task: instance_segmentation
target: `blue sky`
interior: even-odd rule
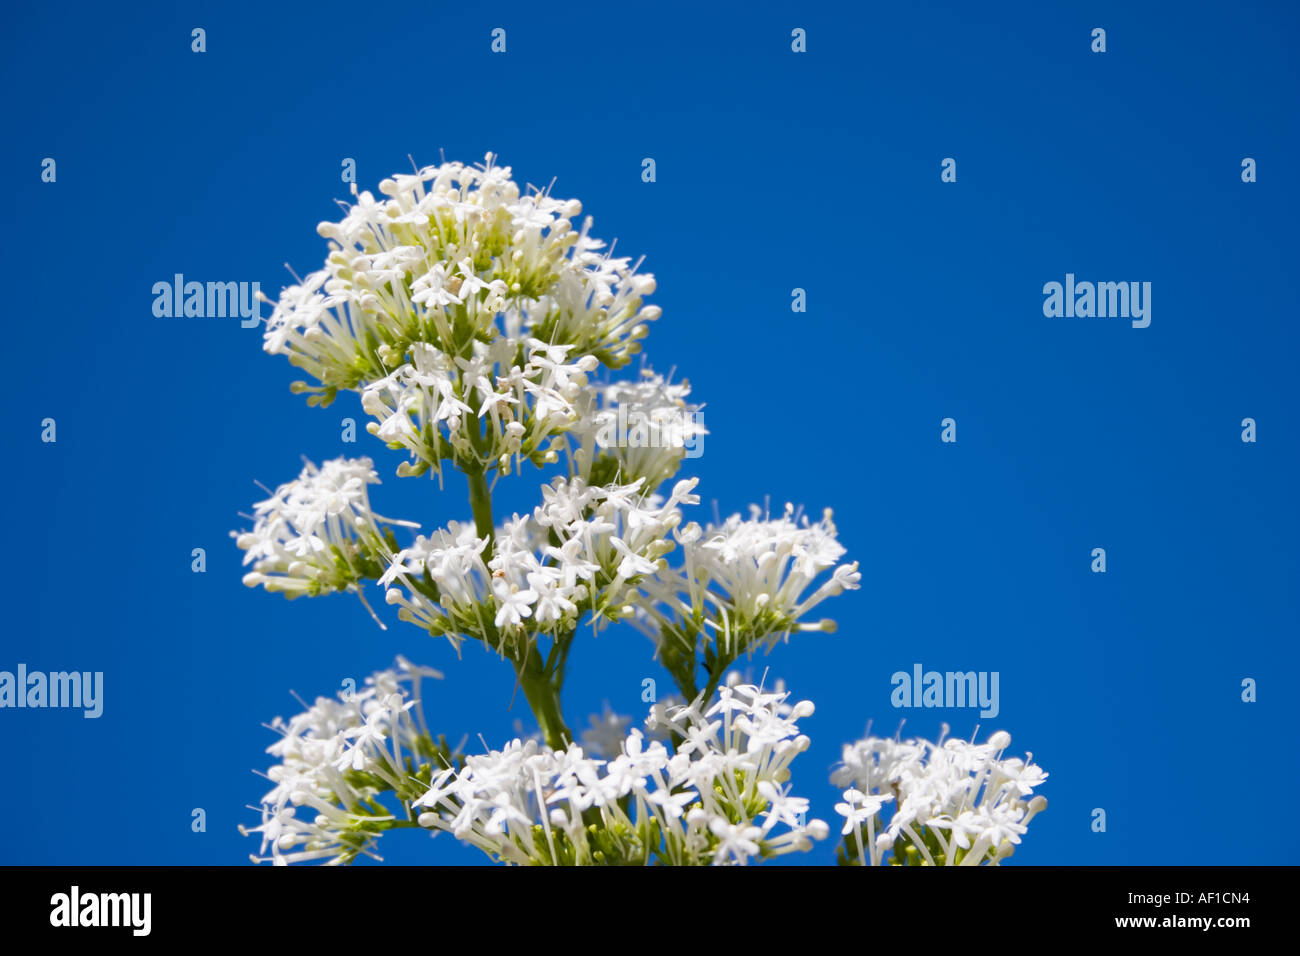
[[[337,215],[342,159],[355,158],[361,189],[417,163],[497,155],[519,178],[581,199],[599,234],[656,275],[662,316],[646,343],[654,367],[689,378],[709,428],[697,491],[724,515],[765,499],[834,509],[842,540],[862,566],[863,588],[826,607],[839,632],[801,636],[752,664],[817,704],[795,786],[828,821],[838,794],[826,779],[844,742],[874,732],[1006,731],[1049,772],[1048,801],[1013,861],[1028,864],[1296,863],[1298,838],[1276,820],[1276,798],[1299,784],[1291,734],[1297,635],[1295,312],[1297,110],[1296,13],[1292,4],[914,3],[895,5],[693,4],[374,8],[326,2],[300,6],[204,4],[15,9],[2,43],[9,297],[0,480],[8,511],[0,669],[103,671],[105,712],[0,710],[6,772],[0,810],[18,822],[0,852],[3,863],[243,863],[256,844],[235,831],[263,791],[267,719],[370,673],[403,654],[446,673],[425,711],[448,737],[505,741],[521,717],[508,665],[469,647],[459,662],[449,646],[402,624],[381,632],[353,598],[289,602],[241,587],[240,555],[228,537],[261,490],[297,475],[302,457],[372,454],[384,479],[374,506],[432,527],[469,514],[460,486],[392,477],[398,457],[370,439],[340,444],[340,417],[362,417],[354,396],[323,412],[287,392],[296,373],[235,319],[155,318],[151,287],[179,273],[201,281],[256,281],[271,294],[324,259],[316,222]],[[575,648],[564,703],[572,724],[604,706],[639,715],[642,678],[668,683],[638,633],[614,629]],[[889,675],[919,662],[927,669],[998,671],[1002,712],[990,722],[970,710],[894,710]],[[1044,317],[1042,285],[1070,273],[1082,280],[1152,282],[1152,323]],[[449,839],[397,834],[381,847],[390,861],[476,863],[483,858]],[[498,495],[499,508],[531,508],[537,486],[525,480]],[[831,842],[785,863],[829,863]],[[507,53],[489,51],[492,28],[507,29]],[[191,28],[206,29],[207,53],[191,53]],[[957,183],[939,181],[944,157],[957,160]],[[1107,30],[1107,52],[1090,52],[1092,28]],[[1241,182],[1242,158],[1257,160],[1258,182]],[[207,573],[191,573],[194,547],[207,549]],[[1258,702],[1241,701],[1242,679],[1258,680]],[[42,419],[57,420],[57,443],[40,441]],[[939,441],[945,417],[957,420],[957,443]],[[790,51],[793,28],[807,30],[807,53]],[[807,290],[807,312],[791,313],[793,288]],[[1244,417],[1257,421],[1258,441],[1240,441]],[[190,831],[194,807],[206,809],[207,832]],[[1096,547],[1107,552],[1106,574],[1089,571]],[[41,182],[43,158],[56,159],[57,181]],[[644,157],[656,160],[657,182],[641,181]],[[1106,809],[1106,833],[1091,830],[1093,808]]]

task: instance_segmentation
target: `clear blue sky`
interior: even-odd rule
[[[3,40],[6,321],[2,488],[7,507],[0,668],[104,671],[105,714],[1,709],[3,863],[242,863],[256,844],[235,831],[263,791],[268,718],[385,666],[399,653],[446,671],[425,712],[453,740],[480,733],[495,746],[514,733],[509,666],[469,647],[459,663],[448,646],[402,624],[382,633],[353,598],[289,602],[240,585],[240,555],[227,535],[261,491],[298,473],[301,455],[372,454],[384,477],[375,508],[434,526],[469,513],[459,486],[391,477],[399,458],[369,438],[341,445],[339,418],[362,415],[354,397],[323,413],[287,392],[296,373],[235,319],[155,319],[151,286],[178,273],[202,281],[258,281],[271,295],[325,256],[314,224],[337,213],[342,159],[355,158],[362,189],[411,164],[498,155],[520,178],[581,199],[598,233],[657,275],[662,315],[646,345],[657,369],[677,368],[708,407],[699,492],[725,515],[757,500],[831,507],[865,586],[828,607],[840,631],[798,639],[754,663],[817,704],[795,786],[828,821],[838,795],[826,779],[843,743],[873,730],[971,734],[974,711],[894,711],[889,676],[920,661],[927,669],[999,671],[1002,712],[980,734],[1003,727],[1049,771],[1048,806],[1015,863],[1296,863],[1297,837],[1276,809],[1298,787],[1294,735],[1297,616],[1296,179],[1297,12],[1291,3],[562,4],[371,6],[320,4],[68,4],[11,9]],[[666,679],[636,632],[613,630],[576,648],[564,702],[572,722],[604,705],[639,715],[642,678]],[[1152,282],[1152,323],[1044,317],[1042,286],[1069,273],[1083,280]],[[394,862],[479,862],[449,838],[401,834],[382,841]],[[529,508],[537,489],[526,481],[498,501]],[[830,862],[832,842],[786,863]],[[942,418],[957,419],[957,444],[939,442]],[[957,159],[958,182],[940,183],[942,158]],[[507,29],[507,53],[490,53],[492,28]],[[807,289],[807,313],[790,312],[792,288]],[[1258,680],[1258,703],[1240,701],[1244,677]],[[1241,182],[1242,158],[1258,161],[1258,183]],[[207,53],[191,53],[191,28],[206,29]],[[1107,52],[1090,52],[1092,28],[1107,29]],[[1258,442],[1240,441],[1242,418],[1258,421]],[[207,573],[190,572],[194,547],[207,549]],[[45,417],[57,419],[57,444],[40,442]],[[1107,549],[1107,573],[1089,571],[1095,547]],[[42,158],[57,160],[57,182],[41,183]],[[790,51],[793,28],[807,30],[807,53]],[[190,832],[194,807],[207,810],[207,832]],[[657,182],[641,182],[642,158],[656,159]],[[1107,810],[1107,833],[1089,828],[1096,807]]]

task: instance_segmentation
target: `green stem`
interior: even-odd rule
[[[558,693],[563,687],[569,651],[572,646],[575,636],[575,632],[571,631],[565,634],[556,634],[555,639],[559,651],[557,663],[552,667],[551,672],[554,676],[553,683]]]
[[[470,503],[475,523],[477,536],[488,538],[488,553],[490,558],[494,548],[494,521],[492,509],[491,494],[487,482],[485,469],[479,468],[466,471],[469,484]]]
[[[716,661],[714,667],[710,673],[710,678],[702,699],[703,705],[706,709],[716,690],[725,671],[734,661],[736,657],[719,657]]]
[[[551,679],[550,673],[540,658],[533,641],[525,637],[524,641],[515,643],[509,656],[526,699],[542,731],[548,746],[557,750],[565,749],[573,739],[573,735],[565,723],[561,712],[558,689]],[[489,539],[488,550],[489,561],[494,549],[494,522],[490,490],[487,481],[485,468],[466,468],[470,499],[477,535]]]
[[[524,660],[517,659],[513,661],[520,685],[537,720],[547,744],[552,750],[564,750],[573,739],[572,733],[565,723],[560,707],[559,694],[538,655],[533,653]]]

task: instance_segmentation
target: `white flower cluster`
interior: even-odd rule
[[[262,834],[261,856],[253,855],[254,862],[272,862],[278,865],[315,860],[336,864],[350,862],[359,852],[373,856],[373,839],[394,826],[413,826],[375,799],[380,793],[391,792],[407,803],[426,787],[435,763],[445,767],[452,759],[444,743],[433,742],[421,709],[421,681],[443,676],[435,670],[418,667],[399,657],[397,669],[380,672],[367,679],[365,688],[332,699],[320,697],[306,711],[286,721],[278,717],[269,726],[282,736],[266,750],[281,761],[265,773],[274,786],[261,800],[262,824],[240,832]]]
[[[586,480],[601,483],[604,478],[616,478],[625,483],[641,478],[647,490],[653,490],[676,474],[689,449],[698,449],[699,440],[708,433],[702,421],[701,406],[686,402],[690,389],[688,382],[672,383],[648,368],[642,370],[640,381],[596,383],[585,393],[579,421],[568,431],[573,444],[569,454],[574,472]],[[615,474],[603,475],[609,469]]]
[[[956,739],[934,741],[869,737],[844,747],[842,765],[831,775],[832,784],[847,788],[835,811],[845,818],[842,862],[879,866],[889,853],[891,865],[996,865],[1011,855],[1032,818],[1048,805],[1045,797],[1029,795],[1048,775],[1027,759],[1000,757],[1012,738],[1001,730],[981,745]],[[887,824],[882,821],[881,812],[887,802],[895,805]]]
[[[245,551],[244,564],[254,564],[242,581],[250,587],[261,585],[269,592],[282,592],[291,599],[305,594],[311,596],[340,591],[356,592],[361,579],[377,577],[387,565],[387,557],[396,549],[390,534],[380,524],[416,526],[377,515],[371,509],[366,486],[380,482],[369,457],[356,459],[338,458],[319,467],[308,461],[297,479],[279,486],[269,498],[255,505],[253,531],[232,534],[238,547]]]
[[[400,606],[399,616],[449,638],[457,647],[461,634],[494,635],[499,649],[508,635],[517,635],[526,625],[534,633],[572,632],[582,611],[591,610],[593,623],[630,616],[637,583],[662,569],[662,555],[673,546],[667,537],[681,520],[680,505],[697,503],[694,478],[678,482],[667,499],[641,494],[641,479],[627,485],[592,486],[579,479],[557,479],[543,489],[543,501],[529,517],[516,516],[496,532],[494,554],[472,526],[456,523],[399,551],[379,582],[387,588],[387,602]]]
[[[837,539],[829,508],[815,525],[788,505],[780,518],[762,517],[759,507],[753,506],[748,521],[734,514],[721,525],[703,528],[692,522],[675,535],[682,546],[683,564],[672,573],[661,573],[644,585],[648,599],[639,622],[667,657],[682,651],[693,653],[697,635],[702,633],[714,644],[718,658],[725,664],[764,641],[770,646],[795,631],[834,631],[832,620],[805,622],[800,619],[824,600],[859,586],[858,563],[835,564],[846,551]],[[808,590],[826,570],[831,572],[811,594]]]
[[[382,181],[384,200],[362,191],[341,222],[318,226],[331,248],[325,267],[283,291],[266,325],[264,348],[285,355],[320,383],[295,382],[295,391],[313,393],[309,401],[328,405],[340,388],[360,390],[372,433],[412,454],[400,474],[440,473],[440,461],[453,457],[461,466],[509,468],[512,460],[554,461],[551,440],[580,420],[576,402],[591,370],[625,366],[660,310],[641,301],[655,289],[653,276],[637,274],[631,260],[597,252],[605,244],[589,236],[590,218],[576,231],[570,221],[582,211],[580,203],[539,193],[521,195],[508,167],[496,167],[491,153],[479,168],[450,162]]]
[[[499,751],[467,758],[463,769],[442,771],[416,805],[429,808],[417,818],[422,826],[447,831],[506,863],[553,865],[669,865],[740,864],[810,847],[812,839],[824,839],[829,829],[823,821],[806,819],[808,800],[791,796],[786,785],[791,761],[810,745],[795,721],[814,712],[811,702],[785,705],[786,693],[766,693],[753,685],[723,686],[712,707],[655,705],[646,728],[668,733],[678,742],[674,750],[631,729],[612,760],[595,759],[574,743],[561,752],[532,741],[515,740]]]

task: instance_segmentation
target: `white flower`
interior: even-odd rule
[[[282,736],[266,750],[280,761],[265,773],[274,786],[262,799],[262,823],[255,827],[241,827],[241,832],[262,834],[261,856],[253,856],[255,862],[289,863],[319,860],[335,864],[351,862],[360,852],[373,856],[373,839],[399,820],[374,799],[390,791],[408,806],[427,788],[407,774],[406,759],[451,761],[452,755],[443,744],[435,744],[426,725],[421,704],[422,681],[443,676],[433,669],[417,667],[399,656],[396,669],[375,673],[354,693],[341,692],[338,699],[318,698],[306,711],[286,721],[278,717],[269,725]],[[315,812],[299,817],[296,810],[303,807]]]
[[[851,784],[835,811],[845,818],[845,857],[863,865],[879,865],[891,850],[893,864],[964,865],[995,865],[1011,853],[1033,816],[1047,806],[1044,798],[1023,799],[1048,776],[1039,767],[1017,758],[1000,759],[1011,738],[1004,732],[995,733],[983,746],[955,739],[936,742],[868,737],[844,748],[842,763],[830,779],[837,785]],[[887,822],[879,816],[885,803],[897,800],[897,806]]]
[[[604,459],[612,461],[618,481],[629,482],[642,479],[647,490],[653,490],[675,475],[688,452],[696,456],[702,452],[702,437],[708,433],[703,423],[702,407],[685,401],[691,390],[687,382],[673,384],[643,367],[640,381],[596,384],[583,396],[579,421],[570,428],[567,440],[573,473],[589,481]]]
[[[325,462],[320,468],[308,461],[297,479],[278,487],[269,498],[255,505],[253,530],[240,533],[232,532],[238,547],[245,551],[244,564],[254,564],[243,580],[247,586],[261,585],[268,591],[284,593],[288,598],[341,591],[358,592],[363,578],[378,577],[391,550],[389,538],[380,529],[380,524],[415,526],[411,523],[386,518],[371,511],[366,485],[380,482],[369,458],[352,459],[340,458]]]
[[[834,631],[833,620],[804,621],[803,616],[827,598],[859,586],[857,563],[835,564],[846,551],[838,541],[829,508],[815,525],[799,515],[790,504],[781,518],[768,518],[755,506],[748,521],[735,514],[720,525],[702,529],[693,523],[674,533],[683,553],[680,567],[662,570],[641,584],[647,599],[639,608],[638,626],[656,643],[662,656],[695,651],[695,635],[701,631],[715,644],[718,658],[725,664],[763,644],[772,645],[796,631]],[[806,593],[820,578],[821,582],[812,593]]]
[[[750,684],[720,689],[727,717],[712,722],[695,706],[653,710],[651,721],[689,732],[691,743],[672,752],[659,740],[650,741],[636,728],[624,734],[615,750],[611,731],[622,728],[624,720],[607,714],[583,740],[598,738],[609,759],[590,756],[576,743],[559,752],[532,741],[514,740],[500,751],[468,758],[462,771],[441,773],[415,805],[428,809],[418,817],[420,825],[453,833],[504,862],[564,865],[602,863],[741,864],[809,847],[829,831],[824,821],[803,822],[808,803],[783,787],[790,761],[809,744],[788,715],[810,714],[810,706],[785,704],[786,693],[766,694]],[[749,738],[746,726],[785,729],[783,737]]]
[[[743,865],[753,856],[757,856],[762,850],[758,841],[762,835],[761,828],[751,825],[733,824],[721,817],[712,817],[709,821],[709,829],[719,839],[714,852],[714,863],[731,862]]]
[[[589,486],[580,479],[557,479],[543,490],[543,503],[529,516],[514,516],[495,532],[495,553],[488,557],[486,538],[479,538],[471,526],[456,523],[393,554],[377,579],[386,589],[386,601],[400,606],[399,618],[419,624],[458,643],[462,634],[487,639],[489,627],[497,629],[498,651],[510,636],[571,633],[586,610],[594,627],[627,617],[629,602],[638,600],[638,583],[661,568],[661,556],[673,546],[665,540],[680,521],[682,505],[699,501],[691,492],[695,479],[678,482],[668,499],[641,495],[639,482],[629,485]]]
[[[555,459],[549,441],[580,422],[575,403],[597,365],[620,369],[640,349],[639,341],[660,311],[641,300],[654,289],[653,277],[638,274],[630,260],[600,253],[603,243],[588,236],[590,218],[576,232],[572,222],[582,204],[541,193],[522,195],[508,168],[497,167],[490,153],[478,168],[451,162],[383,180],[380,199],[353,188],[356,201],[341,221],[317,226],[331,248],[322,269],[283,291],[267,322],[263,348],[286,357],[318,382],[293,385],[315,404],[329,404],[341,388],[361,392],[373,434],[411,454],[400,474],[440,473],[443,459],[509,470],[525,458],[541,463]]]
[[[500,579],[493,579],[493,591],[497,601],[498,610],[494,621],[498,628],[521,625],[523,618],[531,616],[532,611],[531,606],[538,598],[537,592],[532,590],[520,590],[517,586]]]

